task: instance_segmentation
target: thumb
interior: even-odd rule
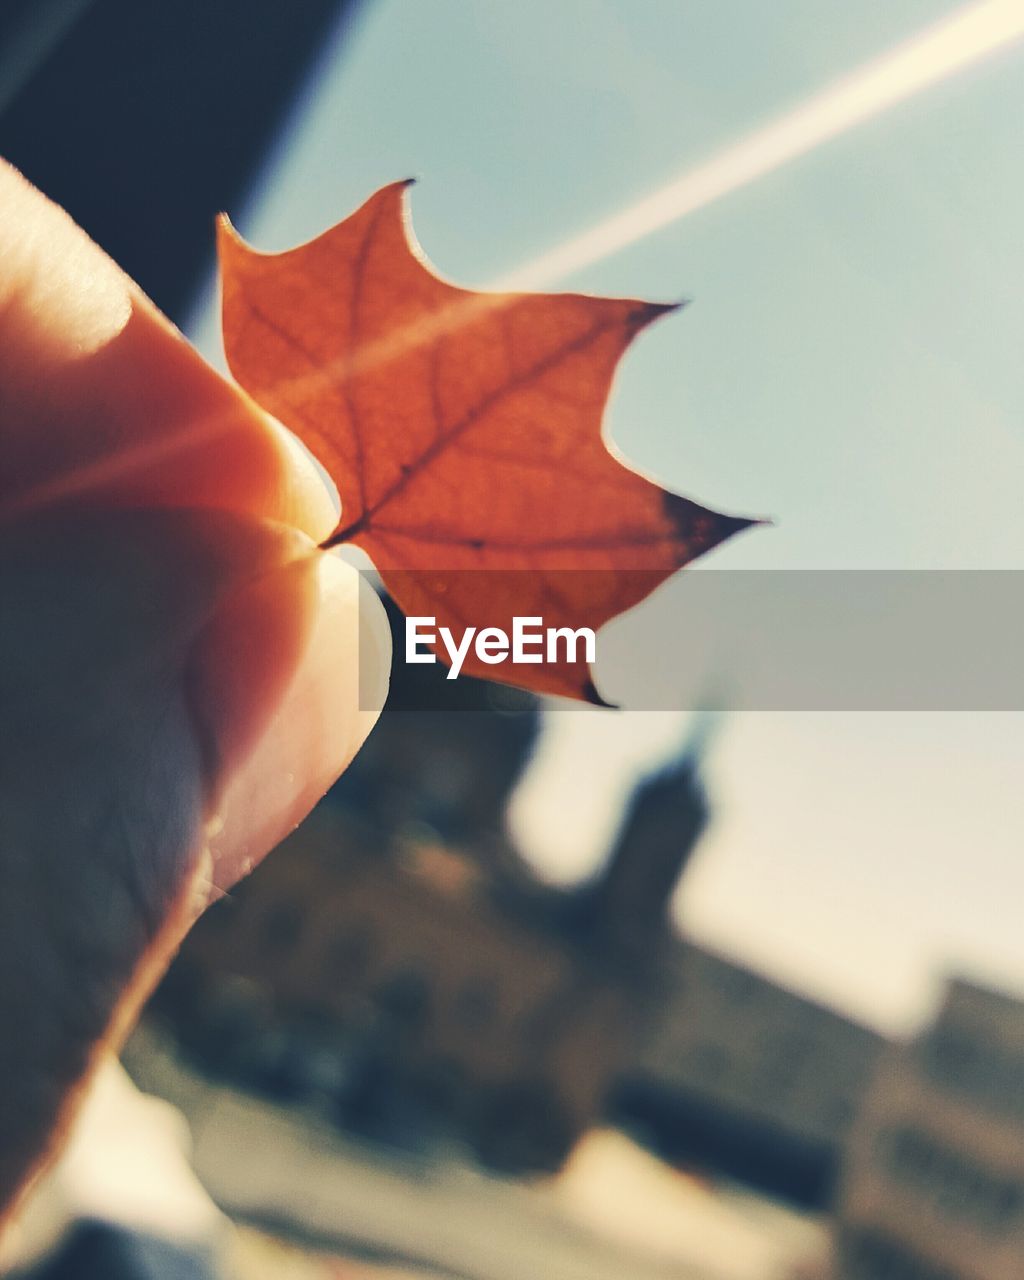
[[[228,885],[298,821],[352,757],[383,702],[390,641],[382,611],[351,569],[315,550],[334,518],[313,467],[249,400],[207,368],[114,265],[59,211],[0,162],[0,938],[0,1217],[51,1146],[102,1043],[116,1042],[215,884]],[[359,697],[356,651],[367,679]]]
[[[388,637],[379,602],[360,598],[360,576],[292,530],[226,513],[187,511],[66,511],[7,526],[0,548],[0,711],[5,731],[0,737],[0,1211],[38,1165],[103,1043],[117,1040],[209,894],[212,880],[228,883],[271,847],[315,802],[360,746],[384,695]],[[381,670],[370,674],[372,709],[360,712],[356,655],[359,647]]]

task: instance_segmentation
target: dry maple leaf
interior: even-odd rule
[[[342,498],[342,522],[325,546],[350,541],[370,555],[387,588],[406,613],[433,616],[440,627],[497,626],[510,633],[512,616],[540,616],[546,625],[597,628],[648,595],[664,578],[752,522],[714,513],[645,479],[613,457],[602,437],[601,421],[617,362],[637,332],[674,306],[570,294],[491,294],[462,290],[437,277],[411,237],[404,210],[405,182],[381,189],[349,218],[304,246],[274,256],[256,253],[222,220],[220,229],[225,350],[233,374],[255,399],[296,433],[330,473]],[[505,665],[500,678],[536,690],[600,702],[585,661],[554,665]],[[471,654],[463,670],[476,675],[495,675]]]

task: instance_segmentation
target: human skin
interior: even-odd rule
[[[382,609],[350,567],[316,548],[337,524],[334,504],[313,464],[283,429],[205,365],[132,283],[66,216],[0,161],[0,1220],[55,1148],[97,1057],[117,1044],[196,915],[292,829],[350,761],[374,722],[386,690],[390,640]],[[377,688],[371,709],[360,709],[357,648],[364,682]]]

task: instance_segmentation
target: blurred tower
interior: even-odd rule
[[[699,770],[707,726],[701,723],[674,760],[639,783],[628,805],[603,876],[589,891],[588,914],[592,936],[605,949],[628,958],[643,959],[669,933],[668,904],[682,872],[707,822],[709,809]]]

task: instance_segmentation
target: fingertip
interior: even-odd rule
[[[3,269],[0,273],[0,371],[17,388],[28,369],[35,372],[66,360],[77,360],[102,347],[123,330],[131,314],[132,302],[129,281],[113,262],[64,211],[38,192],[14,167],[0,159],[0,241]]]
[[[269,413],[265,418],[269,430],[282,456],[282,486],[286,491],[283,497],[284,514],[281,518],[299,528],[317,544],[324,542],[337,526],[341,505],[336,486],[330,476],[300,440]]]

